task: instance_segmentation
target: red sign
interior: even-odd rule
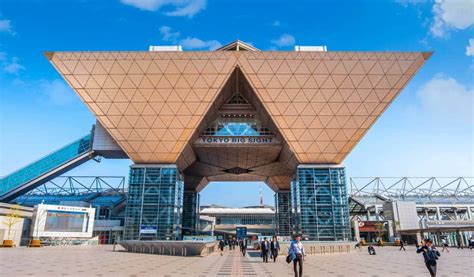
[[[389,224],[385,221],[362,221],[358,223],[359,227],[359,231],[362,232],[382,232],[386,231],[386,226]]]

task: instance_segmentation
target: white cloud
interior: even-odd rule
[[[472,121],[474,102],[474,88],[469,88],[453,78],[441,75],[437,75],[420,88],[417,94],[421,101],[422,107],[429,111],[434,115],[438,116],[441,118],[458,120],[459,119],[468,121]]]
[[[174,8],[174,10],[165,12],[165,15],[172,16],[186,16],[191,17],[206,8],[206,0],[120,0],[124,4],[129,5],[145,11],[157,11],[166,6],[170,6]]]
[[[468,56],[474,57],[474,39],[469,39],[469,43],[466,47],[466,52],[464,53]]]
[[[220,42],[216,40],[207,40],[207,41],[194,37],[188,37],[183,39],[179,39],[181,35],[179,31],[173,31],[171,27],[167,26],[162,26],[159,30],[162,37],[162,40],[166,42],[170,42],[174,44],[178,44],[182,46],[186,49],[205,49],[214,50],[222,46]]]
[[[468,28],[474,25],[474,0],[436,0],[433,7],[434,18],[430,28],[431,34],[436,37],[442,37],[446,35],[450,29],[454,29],[463,30]]]
[[[47,80],[42,80],[38,81],[36,85],[34,86],[38,88],[40,94],[44,97],[46,101],[58,105],[66,105],[74,102],[78,99],[75,94],[72,90],[62,79],[56,79],[51,81]]]
[[[205,49],[214,50],[222,46],[220,42],[216,40],[212,40],[204,41],[198,38],[192,37],[187,37],[187,38],[180,40],[179,44],[183,46],[183,48],[192,49]]]
[[[169,16],[186,16],[191,17],[198,13],[200,11],[206,8],[206,0],[194,0],[192,1],[184,1],[187,2],[185,5],[176,7],[176,10],[169,12],[164,13]]]
[[[3,70],[8,73],[13,74],[17,74],[21,71],[26,69],[24,66],[18,63],[18,59],[17,57],[13,57],[10,62],[5,63]]]
[[[161,26],[159,30],[162,36],[163,41],[171,42],[175,43],[180,36],[180,32],[172,32],[172,28],[168,26]]]
[[[283,34],[277,39],[271,41],[271,43],[279,47],[284,47],[291,46],[295,44],[295,38],[291,35],[287,34]]]
[[[8,33],[12,35],[16,34],[15,33],[11,24],[11,21],[6,19],[2,19],[1,21],[0,19],[0,32]]]

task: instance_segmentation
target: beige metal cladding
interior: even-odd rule
[[[423,64],[430,54],[422,52],[313,52],[218,51],[214,52],[49,52],[45,54],[60,73],[86,104],[101,123],[135,163],[175,163],[236,66],[240,68],[261,102],[300,163],[340,163]]]

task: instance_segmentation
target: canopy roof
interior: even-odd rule
[[[272,125],[281,138],[283,144],[279,159],[287,164],[293,158],[292,165],[308,163],[340,164],[343,160],[429,57],[432,53],[424,52],[304,52],[282,51],[221,51],[199,52],[47,52],[46,56],[116,141],[135,163],[177,163],[182,171],[197,160],[191,145],[200,134],[197,130],[213,121],[217,110],[235,91],[223,88],[238,71],[246,90],[242,92],[259,114]],[[221,48],[220,50],[232,50],[236,47],[252,47],[237,41]]]

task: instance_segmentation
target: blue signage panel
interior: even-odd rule
[[[155,225],[144,225],[142,224],[140,229],[140,233],[145,234],[156,234],[157,230],[157,226]]]
[[[237,239],[243,239],[247,238],[247,227],[236,227],[236,235]]]

